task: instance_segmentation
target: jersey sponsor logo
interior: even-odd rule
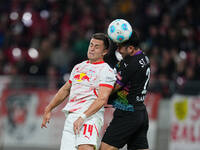
[[[89,83],[90,78],[88,77],[86,73],[82,73],[75,75],[74,78],[76,81],[81,82],[87,80]]]

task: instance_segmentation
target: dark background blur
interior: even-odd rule
[[[82,61],[87,59],[86,54],[91,35],[96,32],[107,32],[108,25],[115,19],[120,18],[125,19],[130,22],[140,38],[140,48],[149,56],[151,64],[151,77],[150,81],[149,92],[145,100],[150,118],[149,141],[151,150],[170,150],[170,145],[175,146],[174,149],[195,150],[199,149],[200,103],[199,97],[200,91],[200,1],[198,0],[0,0],[0,150],[55,150],[59,149],[60,141],[62,133],[64,121],[64,114],[60,111],[64,107],[64,103],[56,109],[51,122],[46,130],[41,130],[40,126],[43,112],[45,107],[55,94],[57,90],[68,80],[69,74],[74,65]],[[105,113],[107,124],[112,115],[108,113]],[[175,141],[176,133],[180,133],[179,142]],[[173,133],[174,125],[180,129]],[[186,118],[177,121],[181,116]]]
[[[87,59],[86,54],[89,41],[92,34],[96,32],[107,32],[107,28],[110,22],[117,18],[122,18],[128,20],[139,35],[141,42],[140,46],[146,54],[150,57],[151,65],[151,73],[150,90],[160,92],[166,97],[172,95],[174,91],[185,92],[189,94],[194,94],[199,93],[200,89],[199,84],[195,81],[200,80],[200,13],[198,0],[65,0],[0,0],[0,75],[9,75],[13,76],[12,88],[18,88],[22,86],[36,86],[54,89],[58,88],[64,83],[67,73],[69,73],[75,64]]]

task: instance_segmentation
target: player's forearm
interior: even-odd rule
[[[45,111],[49,112],[47,111],[52,111],[53,109],[64,101],[69,94],[70,93],[70,89],[69,85],[63,85],[65,86],[61,87],[52,100],[48,105],[45,110]]]
[[[84,113],[86,116],[87,117],[88,117],[94,114],[98,111],[106,104],[107,100],[106,99],[102,100],[101,98],[101,100],[97,98],[90,106]]]
[[[86,116],[87,117],[91,116],[92,115],[98,111],[106,104],[110,94],[112,90],[112,88],[104,87],[100,87],[99,92],[99,94],[97,98],[84,113]]]
[[[62,90],[58,92],[53,99],[48,105],[47,107],[47,111],[51,111],[57,106],[62,103],[69,94],[64,92],[63,90]]]

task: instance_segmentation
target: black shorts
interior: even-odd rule
[[[127,144],[128,150],[144,149],[148,149],[147,130],[148,132],[149,122],[148,115],[146,109],[142,110],[136,110],[133,112],[121,111],[123,110],[116,109],[114,113],[113,119],[110,124],[108,128],[107,128],[102,140],[103,142],[115,147],[120,148]]]

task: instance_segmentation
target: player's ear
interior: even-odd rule
[[[135,48],[133,47],[135,46],[130,45],[128,48],[128,50],[130,54],[134,53]]]
[[[108,53],[108,49],[104,49],[103,52],[103,56],[104,56]]]

